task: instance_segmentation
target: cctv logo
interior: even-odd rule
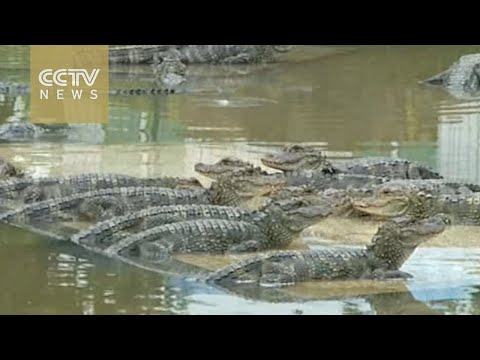
[[[108,123],[109,117],[109,45],[31,45],[30,50],[30,117],[32,122],[37,123]]]
[[[93,69],[90,74],[86,69],[61,69],[54,71],[51,69],[45,69],[39,72],[38,79],[40,84],[47,87],[51,87],[55,85],[61,87],[71,86],[74,87],[78,87],[84,84],[89,87],[93,86],[100,71],[100,69]],[[74,100],[81,100],[83,95],[83,90],[71,89],[71,98]],[[40,89],[40,100],[48,100],[50,95],[48,89]],[[65,89],[57,89],[55,93],[57,100],[65,100]],[[91,100],[95,100],[99,97],[96,89],[91,89],[89,92],[89,97]],[[84,82],[80,82],[81,78]]]
[[[86,85],[90,87],[94,84],[97,77],[101,69],[93,69],[90,75],[86,69],[61,69],[54,71],[51,69],[43,69],[39,74],[38,78],[40,83],[45,86],[53,86],[53,84],[64,87],[64,86],[68,86],[67,80],[62,77],[66,77],[70,76],[71,80],[71,86],[79,87],[80,83],[80,78],[82,78]]]

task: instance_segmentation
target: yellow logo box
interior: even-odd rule
[[[108,123],[109,85],[109,61],[108,46],[64,45],[36,45],[30,47],[30,77],[31,91],[30,95],[31,121],[35,123]]]

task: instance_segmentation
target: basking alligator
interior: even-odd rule
[[[331,163],[327,159],[323,152],[311,147],[307,147],[296,144],[286,145],[279,153],[268,153],[261,158],[261,162],[267,167],[286,172],[290,172],[303,169],[327,169],[331,167]]]
[[[480,96],[480,54],[469,54],[463,56],[448,69],[422,82],[425,84],[442,87],[455,97],[462,98],[476,97]]]
[[[13,200],[17,202],[28,203],[46,200],[55,197],[61,197],[91,191],[110,188],[151,186],[175,189],[183,189],[198,190],[203,188],[199,181],[193,178],[173,178],[169,177],[147,178],[140,178],[126,175],[116,174],[109,174],[93,173],[61,177],[63,176],[41,177],[39,178],[27,177],[16,179],[0,180],[0,199],[9,200]]]
[[[199,173],[205,176],[215,180],[219,179],[221,177],[230,176],[234,173],[238,173],[243,170],[248,171],[258,171],[262,172],[260,168],[256,167],[252,163],[244,161],[240,159],[232,157],[225,157],[213,164],[198,163],[194,165],[194,170]]]
[[[440,213],[444,213],[449,215],[453,224],[470,225],[480,225],[480,193],[444,195],[445,194],[435,195],[422,192],[408,194],[388,193],[377,196],[353,200],[352,205],[355,210],[361,213],[382,218],[389,218],[407,215],[419,218],[423,218]]]
[[[307,170],[301,169],[288,172],[271,174],[250,163],[227,157],[213,164],[199,163],[195,165],[195,170],[205,176],[215,179],[226,177],[235,181],[251,194],[264,195],[280,194],[285,187],[303,187],[298,191],[320,191],[331,189],[359,190],[359,192],[376,191],[380,185],[385,184],[385,190],[388,184],[396,185],[403,191],[407,187],[413,191],[428,190],[437,193],[446,193],[477,188],[480,192],[480,186],[448,182],[441,179],[425,179],[409,180],[405,179],[393,180],[389,177],[364,174],[330,172],[328,167],[318,170],[311,169]],[[391,165],[392,172],[396,171],[394,162],[390,162],[386,169]]]
[[[334,210],[341,207],[341,204],[335,204],[326,202],[313,204],[306,199],[299,197],[277,202],[271,202],[258,210],[251,210],[243,208],[212,205],[177,205],[156,207],[152,207],[101,222],[96,224],[74,236],[72,241],[76,243],[87,244],[95,244],[95,246],[100,247],[104,244],[111,244],[128,235],[134,232],[143,231],[155,227],[176,222],[206,219],[221,219],[233,221],[240,221],[256,223],[259,219],[260,214],[270,212],[270,209],[275,206],[284,212],[282,216],[297,215],[302,215],[295,210],[312,206],[321,206],[325,208]]]
[[[163,262],[175,253],[199,253],[222,254],[227,253],[250,252],[272,249],[285,248],[306,228],[333,213],[334,209],[328,205],[318,206],[307,206],[301,201],[292,200],[279,204],[273,204],[260,211],[251,212],[249,219],[235,220],[217,219],[213,218],[178,222],[154,227],[135,234],[129,235],[105,248],[95,249],[109,256],[118,256],[152,262]],[[82,236],[71,239],[75,241],[82,241]]]
[[[297,170],[312,169],[322,170],[322,172],[331,173],[340,173],[366,175],[392,179],[442,179],[440,175],[422,164],[403,159],[398,159],[375,157],[371,157],[348,160],[349,161],[331,163],[326,159],[322,152],[311,148],[298,145],[288,145],[280,152],[265,155],[261,160],[264,165],[282,171],[289,172]]]
[[[194,191],[169,189],[156,187],[121,187],[102,189],[94,191],[80,193],[68,196],[46,200],[25,205],[17,209],[6,212],[0,215],[0,221],[10,223],[22,227],[28,227],[34,230],[38,228],[39,232],[45,227],[49,229],[52,224],[64,221],[75,221],[79,220],[96,221],[122,215],[152,206],[183,204],[206,204],[237,205],[238,201],[234,185],[227,182],[215,183],[208,189]]]
[[[392,180],[376,185],[366,187],[355,193],[357,195],[362,193],[367,194],[372,194],[376,196],[392,195],[401,196],[418,193],[421,192],[433,195],[469,195],[475,193],[480,192],[480,185],[456,182],[440,179],[423,179],[411,180],[399,179],[397,180]]]
[[[151,207],[96,223],[89,228],[76,234],[72,238],[73,242],[78,244],[101,247],[112,244],[120,239],[120,238],[136,232],[162,225],[176,222],[210,218],[245,221],[252,217],[252,210],[236,207],[213,205],[190,204],[186,205],[175,205]]]
[[[449,218],[442,214],[438,214],[432,217],[422,220],[406,217],[392,220],[382,225],[372,239],[372,243],[364,249],[353,250],[347,249],[339,249],[311,251],[279,251],[256,255],[223,268],[216,271],[208,277],[207,281],[217,285],[245,284],[269,287],[276,287],[293,285],[300,282],[312,280],[383,279],[404,279],[412,276],[399,270],[405,262],[411,256],[417,246],[441,233],[449,223]]]
[[[184,45],[128,45],[130,46],[112,47],[109,50],[109,57],[110,63],[151,63],[160,61],[167,57],[179,59],[182,63],[206,63],[217,64],[221,63],[226,64],[268,62],[275,61],[277,54],[290,51],[293,46],[289,45]]]

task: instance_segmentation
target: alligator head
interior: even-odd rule
[[[361,198],[357,198],[352,201],[353,209],[361,214],[384,218],[389,218],[400,217],[406,215],[415,216],[413,217],[421,218],[428,214],[428,206],[429,200],[433,198],[432,194],[427,194],[423,192],[413,193],[409,194],[397,192],[385,192],[383,193],[374,195],[369,197]]]
[[[328,203],[305,197],[300,197],[298,198],[293,198],[276,202],[272,202],[266,205],[267,212],[292,234],[299,234],[308,227],[315,224],[331,215],[335,212],[335,207]]]
[[[166,56],[162,61],[162,62],[153,66],[155,78],[158,83],[162,86],[170,88],[174,88],[180,85],[186,81],[185,74],[186,76],[186,65],[184,64],[178,59],[172,56]]]
[[[281,170],[287,172],[303,169],[310,169],[327,168],[331,166],[322,152],[315,149],[294,144],[285,146],[279,153],[270,153],[261,158],[261,160],[264,165],[274,169]]]
[[[286,180],[285,177],[274,174],[269,174],[258,167],[254,168],[248,168],[232,171],[229,175],[229,179],[235,182],[239,196],[243,199],[250,199],[256,197],[269,195],[273,191],[285,185]]]
[[[480,91],[480,54],[468,54],[463,56],[448,69],[447,70],[428,79],[423,81],[424,84],[443,87],[449,91],[453,95],[461,98],[467,96],[478,96]]]
[[[244,169],[251,169],[255,168],[253,164],[233,157],[226,157],[213,164],[197,163],[194,167],[195,171],[205,176],[215,180],[221,177],[230,175],[232,172],[237,171]]]
[[[413,217],[403,217],[391,220],[382,225],[374,236],[371,244],[367,246],[367,251],[377,260],[384,264],[383,270],[398,270],[419,245],[441,233],[445,230],[446,226],[450,224],[450,218],[443,214],[438,214],[424,219],[416,219]]]

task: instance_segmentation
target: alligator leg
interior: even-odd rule
[[[378,280],[399,279],[407,279],[412,278],[414,277],[410,274],[399,270],[375,270],[372,275],[372,278]]]
[[[233,254],[236,253],[255,252],[260,250],[260,243],[256,240],[248,240],[237,245],[232,246],[225,252]]]
[[[262,275],[259,282],[260,286],[265,287],[274,287],[289,286],[295,284],[295,276],[294,278],[295,270],[293,263],[281,263],[269,261],[264,263],[262,267]]]
[[[165,242],[149,242],[138,245],[139,256],[144,260],[154,263],[163,262],[169,259],[171,256],[173,248],[173,242]]]
[[[33,186],[35,187],[30,187],[25,191],[24,200],[25,203],[31,203],[45,200],[46,196],[44,189],[37,186]]]
[[[32,203],[47,200],[56,197],[61,197],[62,195],[61,190],[55,185],[51,186],[47,185],[41,186],[36,185],[32,185],[26,189],[25,193],[23,198],[25,203]],[[75,193],[73,187],[69,193]]]
[[[124,214],[128,211],[128,206],[123,200],[113,196],[98,198],[87,199],[82,202],[78,210],[79,212],[79,217],[88,220],[96,220],[94,221],[103,220]]]

